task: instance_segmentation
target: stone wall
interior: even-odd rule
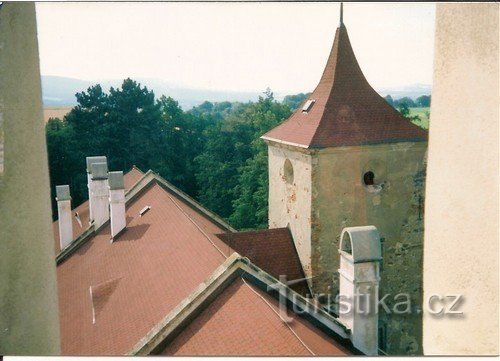
[[[307,278],[311,275],[310,257],[311,213],[311,181],[312,157],[307,152],[274,143],[268,146],[269,172],[269,228],[285,227],[289,225]],[[293,168],[293,180],[290,184],[285,180],[284,164],[288,158]]]
[[[380,314],[380,318],[387,322],[387,352],[391,354],[421,354],[421,315],[416,312],[421,305],[422,289],[422,256],[425,164],[426,142],[401,143],[326,149],[319,152],[314,156],[312,178],[313,185],[312,203],[311,257],[314,293],[336,295],[338,291],[339,238],[343,227],[373,225],[378,228],[383,242],[383,261],[381,267],[380,295],[389,294],[387,305],[391,307],[399,301],[391,302],[398,293],[406,293],[411,296],[412,314],[399,316]],[[363,174],[370,171],[375,175],[373,186],[365,186]]]

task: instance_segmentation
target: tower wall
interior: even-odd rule
[[[337,251],[342,229],[346,227],[373,225],[377,227],[383,242],[383,261],[381,267],[380,295],[391,294],[386,301],[389,307],[400,301],[392,302],[397,294],[406,293],[410,295],[413,308],[420,307],[422,295],[422,256],[425,165],[424,161],[427,142],[399,143],[323,149],[317,153],[312,172],[312,197],[311,258],[314,294],[334,295],[338,294],[338,275],[339,259]],[[391,354],[421,354],[421,316],[413,311],[411,315],[394,316],[381,314],[380,318],[387,321],[387,352]],[[373,186],[365,186],[363,175],[371,170],[375,176]]]
[[[291,231],[306,277],[311,276],[311,252],[310,248],[311,222],[311,179],[312,157],[303,150],[301,148],[275,144],[269,144],[268,148],[269,170],[269,228],[276,228],[290,226]],[[293,182],[289,185],[285,178],[285,171],[284,166],[287,159],[289,160],[293,168]]]

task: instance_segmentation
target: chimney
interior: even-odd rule
[[[116,239],[125,229],[126,225],[125,200],[124,179],[123,172],[121,171],[108,172],[108,174],[110,213],[111,231],[112,241]]]
[[[368,355],[378,355],[378,308],[379,263],[382,259],[380,238],[377,228],[373,226],[363,226],[361,227],[348,227],[342,231],[339,251],[340,255],[339,283],[340,293],[339,321],[351,330],[351,343],[359,350]]]
[[[89,195],[89,221],[93,221],[93,216],[92,197],[91,192],[92,194],[92,184],[91,169],[91,165],[94,163],[107,163],[107,160],[105,156],[92,156],[90,157],[86,157],[86,162],[87,180],[87,184]]]
[[[93,222],[95,229],[97,229],[107,221],[109,220],[109,211],[108,170],[106,162],[97,162],[91,164],[90,185],[90,207],[92,214],[91,223]]]
[[[71,243],[73,239],[72,214],[71,207],[71,201],[70,190],[69,185],[60,185],[56,187],[56,197],[58,212],[58,224],[59,228],[60,248],[61,250]]]

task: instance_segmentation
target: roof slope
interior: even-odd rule
[[[308,148],[319,148],[370,144],[405,141],[422,141],[427,140],[427,132],[404,118],[383,99],[368,83],[361,70],[353,52],[345,26],[341,24],[337,29],[334,42],[320,82],[309,98],[316,101],[308,112],[303,112],[300,106],[291,117],[283,123],[265,134],[262,138],[268,140],[288,143]]]
[[[112,355],[125,353],[226,259],[212,244],[210,238],[224,246],[214,235],[225,231],[189,206],[175,195],[167,191],[154,181],[126,206],[127,230],[111,244],[109,223],[95,235],[87,240],[57,267],[60,315],[62,355]],[[116,279],[121,281],[113,286],[112,292],[106,292],[106,298],[91,298],[90,289],[99,290],[104,284]],[[152,207],[142,218],[138,212],[147,204]],[[91,323],[96,310],[95,324]]]
[[[176,355],[333,355],[359,354],[350,341],[349,331],[332,316],[281,284],[273,277],[237,253],[233,253],[198,287],[144,337],[128,354],[133,355],[149,355],[153,354]],[[287,305],[287,310],[280,309],[278,299]]]
[[[303,296],[309,292],[299,257],[295,247],[291,233],[288,228],[277,228],[275,229],[267,229],[255,231],[241,232],[230,232],[217,235],[235,251],[242,255],[249,258],[253,263],[279,280],[282,275],[286,276],[286,281],[293,281],[302,280],[295,283],[290,287]]]
[[[219,317],[241,325],[232,329],[233,339],[217,339],[215,329],[201,329],[188,350],[197,350],[202,354],[210,353],[196,340],[209,332],[212,342],[219,342],[219,347],[212,349],[225,355],[234,347],[231,340],[247,340],[251,337],[265,340],[253,354],[278,353],[282,355],[294,355],[309,354],[308,348],[318,348],[314,353],[336,354],[345,351],[341,346],[347,337],[345,328],[322,310],[313,313],[320,326],[305,319],[293,321],[293,331],[283,329],[279,319],[261,322],[274,312],[273,301],[252,286],[243,287],[235,277],[247,278],[259,270],[260,274],[254,277],[265,277],[267,286],[277,283],[276,279],[241,257],[216,235],[224,237],[234,230],[222,220],[178,190],[152,171],[148,171],[126,193],[127,229],[111,244],[109,222],[96,230],[91,226],[57,256],[57,268],[62,355],[117,355],[127,353],[173,314],[188,312],[188,318],[197,316],[202,309],[194,311],[186,302],[195,293],[207,293],[205,319],[210,320]],[[252,257],[265,263],[263,241],[273,241],[273,233],[285,253],[275,256],[283,259],[283,255],[294,257],[294,252],[286,244],[291,242],[288,234],[281,230],[250,232],[232,238],[232,245],[248,252]],[[227,278],[217,285],[224,288],[236,282],[213,307],[210,302],[224,290],[208,291],[212,285],[206,282],[216,273],[225,272],[228,263],[245,274],[229,272]],[[299,272],[294,262],[281,264],[266,262],[274,272]],[[254,313],[249,319],[238,315],[240,307]],[[289,293],[301,298],[299,308],[305,309],[306,300],[289,289]],[[241,355],[251,349],[238,347],[233,350]],[[258,322],[253,333],[246,328],[249,323]],[[146,206],[152,207],[142,216],[138,213]],[[220,329],[222,336],[226,337],[228,330]],[[252,254],[251,242],[257,248]],[[186,338],[177,341],[185,345]],[[310,346],[303,347],[303,340]],[[199,327],[200,321],[191,327]],[[299,334],[301,341],[293,333]],[[243,241],[253,239],[250,243]]]
[[[277,355],[284,356],[339,355],[345,355],[350,354],[346,349],[335,343],[315,327],[295,314],[288,314],[294,320],[288,324],[284,323],[280,317],[278,301],[260,289],[238,278],[227,288],[184,330],[165,348],[161,354],[166,355],[181,355],[186,356],[205,355],[209,356],[218,355],[263,356]]]

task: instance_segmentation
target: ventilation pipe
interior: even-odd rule
[[[93,218],[92,196],[92,184],[91,167],[93,163],[106,163],[107,165],[107,158],[104,156],[92,156],[90,157],[86,157],[86,162],[87,180],[87,184],[89,195],[89,222],[92,222]]]
[[[380,238],[377,228],[373,226],[364,226],[362,227],[348,227],[342,231],[339,251],[340,255],[339,283],[340,293],[339,321],[351,330],[351,343],[359,350],[368,355],[378,355],[378,308],[379,264],[382,259]]]
[[[64,249],[67,245],[71,243],[73,239],[73,232],[70,189],[68,185],[60,185],[56,187],[56,197],[58,213],[58,225],[59,229],[60,249]]]
[[[112,239],[110,240],[113,241],[125,230],[126,224],[125,201],[124,176],[122,171],[108,172],[110,214],[111,232]]]
[[[92,216],[91,223],[94,224],[95,229],[97,229],[107,221],[109,220],[109,209],[108,170],[107,163],[102,162],[91,163],[91,175],[90,200],[90,208]]]

